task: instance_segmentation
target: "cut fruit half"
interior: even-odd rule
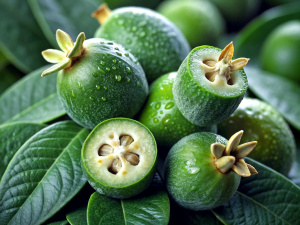
[[[82,160],[83,168],[87,176],[89,183],[100,193],[111,197],[122,198],[130,197],[138,194],[148,187],[155,173],[156,165],[157,149],[155,140],[152,134],[145,126],[134,120],[123,118],[113,118],[105,121],[101,123],[93,130],[84,143],[82,154]]]

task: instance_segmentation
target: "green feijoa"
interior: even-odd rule
[[[200,127],[193,124],[188,121],[181,113],[175,104],[172,92],[172,87],[177,73],[173,72],[164,75],[160,77],[151,84],[150,89],[150,94],[147,102],[142,111],[140,116],[139,121],[149,128],[153,134],[157,142],[158,146],[165,147],[169,150],[172,146],[182,138],[192,133],[203,131],[214,132],[215,134],[217,129],[216,125],[204,127]]]
[[[268,104],[257,99],[245,98],[241,103],[237,110],[228,118],[218,125],[220,134],[227,138],[232,133],[242,129],[247,130],[247,134],[246,132],[241,141],[246,142],[254,139],[258,141],[257,147],[250,156],[252,158],[274,169],[283,174],[287,175],[291,167],[295,157],[295,150],[296,152],[295,141],[293,135],[287,124],[277,110]]]
[[[157,157],[157,149],[155,140],[151,132],[142,124],[134,120],[126,118],[113,118],[100,123],[90,134],[83,145],[82,152],[82,166],[88,181],[95,190],[102,194],[116,198],[128,198],[137,195],[147,188],[151,182],[155,174]]]
[[[174,24],[163,16],[156,12],[145,8],[137,7],[126,7],[110,11],[106,5],[101,5],[99,9],[93,14],[99,21],[101,25],[99,29],[95,32],[95,37],[103,38],[114,41],[121,44],[133,54],[140,62],[146,74],[148,81],[151,82],[158,77],[168,72],[176,71],[179,67],[181,63],[188,54],[190,50],[189,45],[184,36]]]
[[[201,46],[193,49],[181,65],[173,85],[173,92],[175,103],[183,115],[185,117],[192,123],[199,126],[209,126],[220,122],[225,119],[236,109],[243,98],[248,86],[247,78],[243,68],[247,63],[249,59],[243,58],[232,60],[234,48],[232,43],[229,43],[223,50],[210,46]]]
[[[229,139],[228,144],[226,139],[219,135],[205,132],[195,133],[185,137],[175,144],[169,152],[165,162],[165,166],[164,177],[168,191],[171,196],[180,206],[193,210],[207,210],[212,209],[221,205],[228,201],[236,191],[240,182],[240,176],[249,176],[257,173],[254,167],[246,163],[242,158],[246,156],[252,151],[257,142],[251,142],[239,145],[243,130],[235,134]]]
[[[158,11],[159,12],[174,23],[182,32],[185,36],[191,46],[194,47],[205,44],[213,45],[217,44],[218,40],[224,31],[224,21],[217,8],[213,4],[208,1],[191,0],[187,1],[165,1],[159,6]]]
[[[265,70],[282,76],[300,82],[300,73],[299,75],[300,67],[300,20],[294,20],[283,24],[279,26],[272,32],[269,35],[264,42],[262,50],[261,57],[262,68]]]
[[[148,84],[143,69],[132,54],[125,50],[122,46],[111,41],[97,38],[86,40],[83,32],[79,34],[74,44],[69,35],[59,29],[56,34],[59,46],[63,51],[54,50],[50,49],[43,52],[44,58],[49,62],[57,64],[44,71],[42,77],[58,70],[57,81],[57,88],[59,96],[67,113],[74,121],[83,126],[92,129],[100,122],[113,117],[132,117],[139,111],[147,97],[148,91]]]

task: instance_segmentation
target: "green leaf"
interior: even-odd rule
[[[71,225],[87,225],[87,206],[83,207],[82,207],[68,214],[67,215],[66,217],[68,221]]]
[[[37,132],[47,126],[39,124],[31,123],[23,123],[17,122],[15,123],[8,124],[2,125],[0,127],[0,180],[6,168],[13,156],[22,145],[32,136]]]
[[[289,174],[289,178],[297,185],[300,186],[300,140],[298,139],[296,139],[296,147],[297,145],[296,157],[293,165]]]
[[[168,224],[169,220],[170,210],[170,204],[167,192],[162,189],[159,185],[152,184],[152,186],[139,196],[133,198],[127,199],[122,200],[118,199],[109,198],[96,192],[91,195],[88,205],[88,209],[87,213],[89,225],[107,225],[115,225],[113,224],[119,225],[123,224],[130,225],[141,224],[145,225]]]
[[[10,86],[17,81],[21,77],[18,74],[13,71],[8,67],[1,68],[1,61],[0,63],[0,95]]]
[[[84,141],[89,132],[76,124],[72,121],[64,121],[52,125],[45,128],[30,138],[17,152],[9,164],[4,174],[0,183],[0,224],[40,224],[49,218],[62,207],[72,198],[76,195],[86,182],[81,168],[80,159],[81,148]]]
[[[24,72],[29,72],[41,66],[46,64],[45,60],[41,56],[41,51],[46,49],[50,47],[49,43],[44,36],[33,16],[27,1],[21,0],[0,0],[0,31],[0,49],[7,59],[19,69]]]
[[[272,8],[264,12],[259,16],[257,17],[242,30],[238,35],[234,43],[236,51],[235,53],[235,57],[246,57],[252,59],[248,62],[251,64],[256,64],[260,61],[259,58],[260,50],[265,40],[268,35],[274,28],[283,23],[289,20],[299,19],[300,9],[300,5],[299,0],[298,2],[287,4],[280,6]]]
[[[67,225],[68,223],[68,221],[66,220],[62,221],[59,221],[47,224],[48,225]]]
[[[58,97],[56,90],[56,75],[54,74],[50,76],[45,77],[41,77],[42,72],[48,67],[43,67],[39,69],[34,71],[23,78],[16,83],[4,92],[0,97],[0,106],[1,110],[0,119],[0,124],[5,123],[17,121],[25,121],[30,122],[43,123],[48,122],[65,114],[65,111]]]
[[[237,192],[229,202],[218,208],[213,210],[215,214],[223,223],[233,225],[246,225],[269,224],[288,224],[292,225],[296,224],[300,224],[300,188],[282,175],[271,169],[253,160],[248,158],[247,162],[257,168],[258,174],[250,177],[241,179],[241,183]]]
[[[251,67],[245,68],[247,75],[250,90],[258,97],[267,102],[280,112],[283,117],[294,127],[300,131],[300,86],[294,82],[286,79],[280,76],[273,74]]]
[[[93,37],[96,29],[100,26],[96,19],[92,18],[91,15],[99,6],[101,1],[91,0],[87,0],[82,3],[82,0],[63,0],[65,1],[57,0],[48,1],[40,0],[28,0],[31,8],[45,35],[52,44],[53,46],[57,46],[55,35],[57,29],[61,29],[67,33],[75,40],[77,36],[80,32],[84,32],[87,38]]]

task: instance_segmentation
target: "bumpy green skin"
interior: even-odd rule
[[[155,80],[150,87],[150,94],[147,102],[142,111],[139,121],[149,128],[153,134],[157,142],[158,146],[164,147],[160,149],[165,149],[169,150],[172,146],[182,138],[188,135],[196,132],[200,132],[204,131],[216,133],[217,129],[216,125],[205,127],[200,127],[193,124],[188,121],[181,113],[175,104],[172,92],[172,87],[177,74],[178,73],[174,72],[164,75]]]
[[[254,140],[258,142],[256,148],[250,153],[249,157],[254,159],[272,168],[285,175],[287,175],[295,158],[295,150],[296,152],[295,141],[293,135],[287,124],[279,113],[271,106],[259,100],[255,99],[245,98],[241,103],[237,110],[226,120],[218,125],[220,134],[227,138],[228,138],[234,133],[240,130],[245,130],[241,140],[242,143],[249,142]]]
[[[225,25],[222,17],[219,12],[214,5],[207,1],[191,0],[164,1],[159,7],[157,12],[159,12],[174,23],[182,32],[185,36],[191,46],[194,47],[199,46],[205,44],[215,45],[223,33]]]
[[[240,182],[240,176],[232,172],[227,174],[223,174],[217,170],[214,164],[214,160],[210,150],[210,145],[217,142],[219,143],[226,144],[227,140],[219,135],[203,132],[201,133],[195,133],[185,137],[173,146],[166,159],[165,166],[165,180],[168,191],[172,198],[180,205],[191,210],[207,210],[212,209],[221,205],[228,201],[236,191]]]
[[[176,78],[173,87],[173,93],[175,102],[180,111],[187,120],[196,125],[201,126],[208,126],[219,123],[227,118],[230,114],[234,112],[242,100],[246,91],[248,87],[247,77],[243,69],[237,71],[243,80],[243,84],[239,87],[240,89],[238,95],[232,95],[228,92],[227,96],[223,95],[219,95],[206,89],[199,83],[194,79],[193,75],[193,71],[190,70],[191,64],[195,63],[190,60],[191,56],[199,50],[205,49],[209,52],[209,49],[218,49],[214,47],[206,46],[201,46],[193,49],[183,62],[180,67]],[[217,50],[221,53],[221,48]],[[200,64],[198,69],[201,70]]]
[[[104,121],[94,128],[85,141],[82,148],[81,161],[83,171],[86,178],[90,185],[98,192],[107,196],[120,199],[129,198],[137,195],[146,189],[151,183],[154,177],[156,172],[157,162],[157,147],[155,150],[155,160],[147,174],[139,180],[129,185],[125,186],[110,186],[98,180],[91,175],[85,162],[85,152],[87,151],[85,147],[90,139],[97,138],[94,134],[96,130],[101,129],[101,126],[110,122],[110,121],[123,120],[132,121],[130,122],[135,123],[147,130],[152,139],[155,144],[155,139],[151,132],[142,124],[137,121],[131,119],[125,118],[114,118]]]
[[[158,77],[168,72],[175,71],[179,68],[180,64],[190,51],[189,45],[184,36],[174,24],[159,14],[151,10],[138,7],[125,7],[112,11],[112,13],[106,21],[96,32],[95,37],[99,37],[114,41],[120,44],[130,51],[133,55],[137,57],[143,68],[146,74],[148,81],[151,82]]]
[[[99,123],[109,118],[118,117],[133,117],[140,109],[146,99],[149,90],[146,78],[142,68],[133,55],[128,52],[121,46],[110,41],[94,38],[96,39],[90,39],[84,42],[84,55],[80,58],[78,62],[73,65],[71,69],[66,69],[59,71],[57,79],[57,88],[60,98],[67,113],[75,122],[87,128],[92,129]]]
[[[272,32],[267,38],[264,43],[261,56],[262,68],[265,70],[282,76],[300,82],[300,50],[300,20],[296,20],[285,23],[281,25]]]

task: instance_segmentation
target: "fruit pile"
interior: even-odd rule
[[[3,21],[3,29],[13,24],[13,31],[0,34],[0,201],[0,224],[70,224],[74,225],[97,224],[300,224],[300,160],[296,145],[300,144],[300,76],[298,72],[300,63],[300,2],[292,3],[251,0],[222,0],[106,1],[98,7],[99,2],[94,1],[68,0],[61,2],[44,2],[40,0],[30,0],[25,2],[4,4],[0,14],[12,19]],[[19,17],[13,17],[10,12],[16,7],[19,11]]]

